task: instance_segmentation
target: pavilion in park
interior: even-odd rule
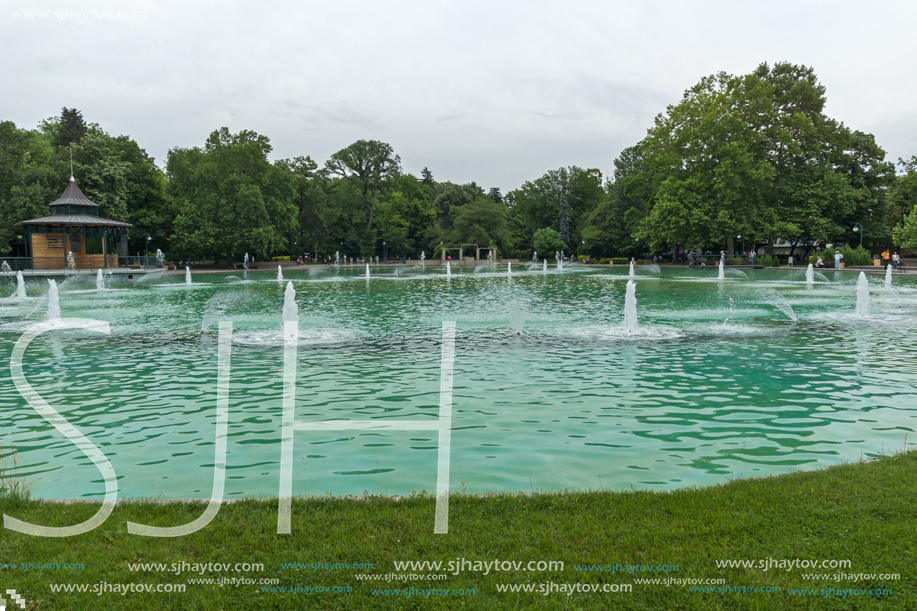
[[[71,267],[78,269],[94,269],[118,267],[118,256],[126,257],[128,232],[132,224],[99,217],[99,205],[86,198],[77,185],[75,179],[71,176],[69,183],[60,198],[50,203],[51,215],[16,223],[25,228],[25,241],[28,255],[32,260],[32,269],[64,269]],[[68,253],[72,253],[72,263],[68,261]]]

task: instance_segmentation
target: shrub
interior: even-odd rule
[[[277,262],[289,262],[290,260],[290,256],[280,256],[278,257],[274,257],[273,256],[272,261]]]
[[[726,261],[726,265],[734,266],[738,266],[746,264],[746,260],[742,258],[727,258]]]
[[[610,259],[610,261],[617,265],[618,264],[627,264],[631,261],[628,258],[624,257],[615,257]]]
[[[847,267],[854,266],[868,266],[873,264],[873,258],[868,250],[861,246],[854,248],[848,246],[844,246],[839,250],[844,257],[843,261]]]
[[[599,258],[595,260],[597,264],[601,264],[608,265],[611,260],[610,258]]]
[[[756,255],[755,260],[755,265],[762,265],[766,267],[775,267],[779,266],[779,258],[775,255],[769,255],[763,254],[761,255]]]
[[[636,259],[636,264],[641,265],[653,264],[653,261],[649,259]]]

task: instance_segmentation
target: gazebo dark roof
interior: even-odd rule
[[[127,228],[132,227],[132,224],[104,218],[92,215],[80,214],[58,214],[50,216],[38,218],[20,222],[16,225],[61,225],[84,226],[124,227]]]
[[[86,198],[77,185],[72,175],[70,181],[61,196],[56,200],[50,203],[51,211],[55,213],[50,216],[22,221],[16,225],[79,226],[87,226],[121,228],[128,228],[133,226],[129,223],[117,221],[98,216],[99,208],[98,204]]]
[[[49,206],[73,205],[88,206],[94,206],[98,211],[98,204],[86,198],[77,185],[74,178],[72,177],[61,196],[56,200],[50,203]]]

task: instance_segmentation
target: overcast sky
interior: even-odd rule
[[[917,154],[916,4],[908,2],[680,2],[405,1],[246,2],[138,2],[2,0],[0,19],[0,118],[29,128],[68,105],[113,134],[129,134],[163,166],[169,148],[200,146],[214,128],[252,129],[271,138],[275,159],[307,154],[320,163],[358,138],[388,141],[402,158],[404,170],[416,174],[427,165],[438,179],[511,189],[554,168],[569,165],[601,169],[607,176],[619,151],[642,138],[654,117],[702,77],[716,72],[749,73],[761,62],[789,61],[812,66],[827,89],[827,113],[855,129],[873,133],[891,160]],[[142,11],[132,18],[76,13],[90,11]],[[14,11],[52,10],[49,18],[14,16]]]

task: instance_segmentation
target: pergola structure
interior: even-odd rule
[[[497,254],[496,248],[483,248],[476,244],[466,243],[457,248],[455,247],[443,248],[441,251],[441,260],[445,261],[448,253],[453,253],[458,250],[457,261],[462,264],[474,264],[480,260],[486,260],[488,254],[492,254],[493,258],[496,262]],[[474,252],[474,257],[468,257],[465,256],[465,252]]]
[[[49,204],[52,215],[20,222],[16,224],[25,227],[25,239],[28,256],[32,259],[32,269],[64,269],[70,267],[78,269],[94,269],[118,267],[118,256],[127,256],[127,236],[131,224],[100,217],[98,204],[86,198],[77,185],[72,175],[70,181],[60,198]],[[73,256],[72,264],[67,260],[70,252]]]

